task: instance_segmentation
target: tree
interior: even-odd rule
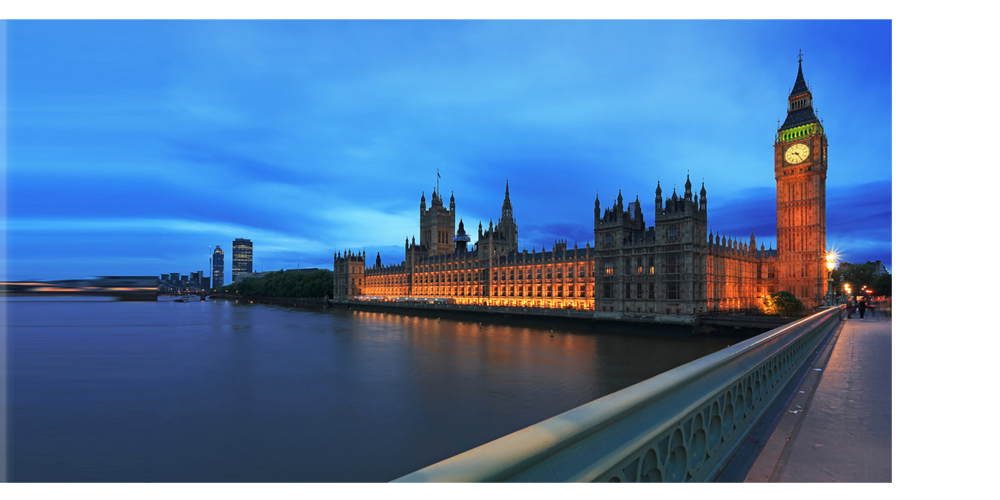
[[[320,270],[310,273],[290,271],[271,272],[261,277],[253,278],[244,278],[236,287],[238,293],[248,296],[274,297],[316,298],[333,295],[333,273],[328,270]]]
[[[876,277],[874,265],[867,262],[866,264],[852,265],[845,267],[841,272],[845,283],[849,284],[854,295],[860,295],[863,288],[873,289]]]
[[[765,314],[770,315],[788,316],[800,312],[805,309],[804,304],[792,293],[785,291],[780,291],[775,293],[763,296],[759,305],[760,310]]]
[[[884,273],[879,275],[875,278],[874,282],[869,288],[873,289],[873,295],[892,297],[892,278],[890,273]]]

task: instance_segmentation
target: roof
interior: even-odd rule
[[[792,97],[810,92],[804,78],[800,58],[799,63],[797,77],[794,85],[789,96],[790,98]]]
[[[784,123],[778,130],[781,131],[812,123],[820,123],[814,112],[812,106],[811,106],[789,112]]]
[[[779,129],[781,131],[812,123],[819,123],[819,119],[816,117],[810,101],[809,106],[791,111],[788,114],[785,121]],[[789,99],[793,97],[811,93],[805,81],[800,60],[796,81],[790,94]]]

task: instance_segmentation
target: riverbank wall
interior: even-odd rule
[[[613,318],[596,316],[592,311],[450,304],[428,304],[304,298],[242,296],[233,294],[212,294],[209,298],[317,309],[335,308],[423,317],[444,318],[462,321],[468,321],[537,327],[566,327],[614,333],[649,335],[731,337],[748,338],[791,322],[796,318],[785,318],[750,316],[702,316],[673,319],[648,315],[635,315],[631,317]]]

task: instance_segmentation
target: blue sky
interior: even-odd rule
[[[774,134],[784,117],[799,48],[817,112],[830,138],[826,240],[850,262],[880,259],[892,268],[892,35],[888,21],[13,21],[7,23],[7,170],[8,278],[17,280],[206,271],[213,247],[225,248],[228,281],[233,238],[252,238],[256,269],[331,267],[335,251],[366,248],[370,265],[379,251],[387,264],[401,261],[404,238],[417,234],[420,192],[430,197],[439,168],[444,195],[455,194],[458,214],[471,232],[498,216],[508,178],[522,247],[541,249],[560,237],[581,245],[593,240],[593,205],[595,192],[606,207],[619,192],[651,209],[657,180],[668,194],[690,174],[693,184],[707,186],[710,229],[731,236],[775,243]]]

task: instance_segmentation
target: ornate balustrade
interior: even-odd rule
[[[714,478],[823,338],[840,319],[840,307],[830,309],[760,335],[461,454],[395,480],[399,482],[609,482],[707,481]]]

